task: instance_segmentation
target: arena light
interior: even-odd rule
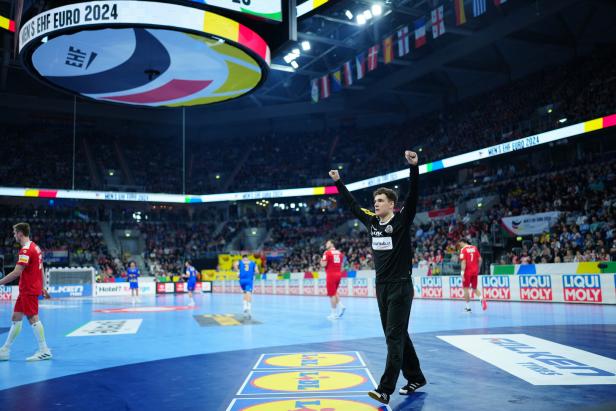
[[[299,67],[299,63],[298,65],[297,61],[292,61],[290,64],[296,71]]]
[[[381,16],[383,11],[382,6],[379,4],[373,4],[371,8],[372,14],[375,16]]]
[[[301,47],[303,51],[307,51],[311,50],[311,43],[308,41],[305,41],[301,42]]]
[[[367,21],[366,20],[365,16],[362,14],[358,14],[356,18],[357,24],[361,25],[365,25]]]
[[[347,9],[346,11],[345,9],[345,16],[350,20],[352,20],[354,16],[352,12],[351,11]]]
[[[366,10],[363,12],[363,16],[364,16],[366,20],[369,20],[373,18],[373,16],[370,10]]]
[[[560,120],[559,118],[559,123],[561,123],[561,124],[566,122],[569,120],[566,118],[561,118]]]

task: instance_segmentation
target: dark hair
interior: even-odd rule
[[[465,238],[461,238],[457,241],[460,243],[470,244],[469,240]]]
[[[333,239],[329,239],[325,241],[327,242],[331,242],[333,246],[334,245],[335,247],[335,243]]]
[[[389,201],[393,201],[395,203],[397,200],[397,195],[395,191],[391,189],[383,187],[379,188],[373,192],[373,198],[377,196],[378,195],[383,194],[387,197]]]
[[[13,229],[18,232],[21,232],[24,236],[29,237],[30,235],[30,225],[27,223],[18,223],[13,226]]]
[[[248,258],[248,255],[247,254],[243,254],[242,257],[243,258]]]

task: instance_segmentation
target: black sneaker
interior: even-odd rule
[[[390,395],[382,392],[377,388],[368,392],[368,395],[375,400],[380,402],[384,404],[388,404],[390,399]]]
[[[471,308],[465,308],[465,312],[469,313],[472,312]]]
[[[421,387],[425,386],[427,382],[425,380],[421,382],[410,382],[400,389],[399,392],[400,395],[407,395],[413,392],[414,392]]]

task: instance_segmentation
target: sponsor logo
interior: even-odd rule
[[[337,353],[299,353],[297,354],[271,355],[264,359],[263,364],[269,368],[291,368],[295,369],[302,368],[318,368],[329,367],[348,366],[358,361],[357,353],[352,355]]]
[[[18,263],[22,263],[27,264],[29,261],[29,256],[27,255],[20,254],[18,258]]]
[[[212,291],[215,293],[223,293],[224,291],[224,287],[222,283],[218,282],[214,282],[212,287]]]
[[[267,294],[274,294],[274,284],[273,280],[265,280],[264,285],[265,286],[264,293]]]
[[[327,280],[322,278],[317,280],[318,295],[324,296],[327,295],[326,281]]]
[[[438,277],[421,277],[421,298],[442,298],[443,296],[442,278]]]
[[[315,290],[314,288],[315,284],[315,280],[313,279],[304,279],[303,282],[303,291],[304,295],[313,295],[315,294]]]
[[[273,399],[235,399],[228,411],[287,411],[291,410],[296,411],[308,411],[312,410],[327,411],[381,411],[389,408],[376,406],[369,398],[353,397],[340,397],[336,398],[299,398],[279,400]]]
[[[602,384],[616,384],[616,360],[564,345],[524,334],[497,334],[493,335],[473,335],[439,336],[439,338],[515,376],[535,385],[579,385]]]
[[[92,296],[92,289],[91,285],[87,284],[85,285],[51,285],[46,289],[52,297],[73,297]]]
[[[326,392],[346,390],[358,387],[366,383],[368,380],[364,369],[357,369],[359,370],[347,371],[313,370],[269,373],[252,379],[251,385],[256,388],[268,392],[291,392],[296,393],[319,392]]]
[[[388,235],[389,234],[393,233],[393,227],[391,225],[387,225],[385,229],[385,231]]]
[[[521,300],[532,301],[553,301],[553,292],[552,288],[551,277],[547,275],[519,275],[520,295]]]
[[[564,299],[567,302],[578,302],[597,303],[602,302],[601,280],[599,275],[562,275]]]
[[[356,278],[352,280],[353,284],[352,288],[353,296],[367,297],[369,295],[368,284],[368,280],[364,278]]]
[[[348,278],[342,278],[340,282],[338,290],[338,294],[341,296],[348,296],[349,294],[349,288],[348,286],[349,282]]]
[[[10,286],[0,286],[0,301],[10,301],[12,298],[12,287]]]
[[[392,250],[393,248],[393,242],[392,237],[373,237],[372,240],[372,248],[375,250]]]
[[[300,280],[295,279],[291,279],[290,281],[289,279],[289,294],[294,295],[299,295],[300,293]]]
[[[168,312],[190,310],[197,308],[194,306],[153,306],[151,307],[131,307],[123,308],[107,309],[103,309],[95,310],[95,312],[100,313],[139,313],[162,312]]]
[[[511,300],[510,282],[508,276],[494,276],[488,275],[486,276],[480,276],[482,280],[483,295],[485,299],[494,300]]]
[[[133,319],[129,320],[103,320],[91,321],[66,336],[70,337],[95,336],[107,335],[136,334],[139,329],[143,319]]]
[[[286,281],[282,280],[283,281],[278,280],[280,281],[276,281],[275,292],[278,295],[283,295],[287,294],[286,285]]]
[[[382,231],[381,231],[377,229],[373,226],[371,226],[371,236],[374,237],[382,237],[383,235]]]
[[[464,297],[464,290],[461,276],[451,276],[450,278],[449,276],[450,290],[450,298],[455,299],[463,299]]]

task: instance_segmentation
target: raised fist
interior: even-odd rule
[[[417,153],[416,153],[412,151],[409,150],[405,151],[404,155],[409,164],[414,166],[418,165],[418,158]]]

